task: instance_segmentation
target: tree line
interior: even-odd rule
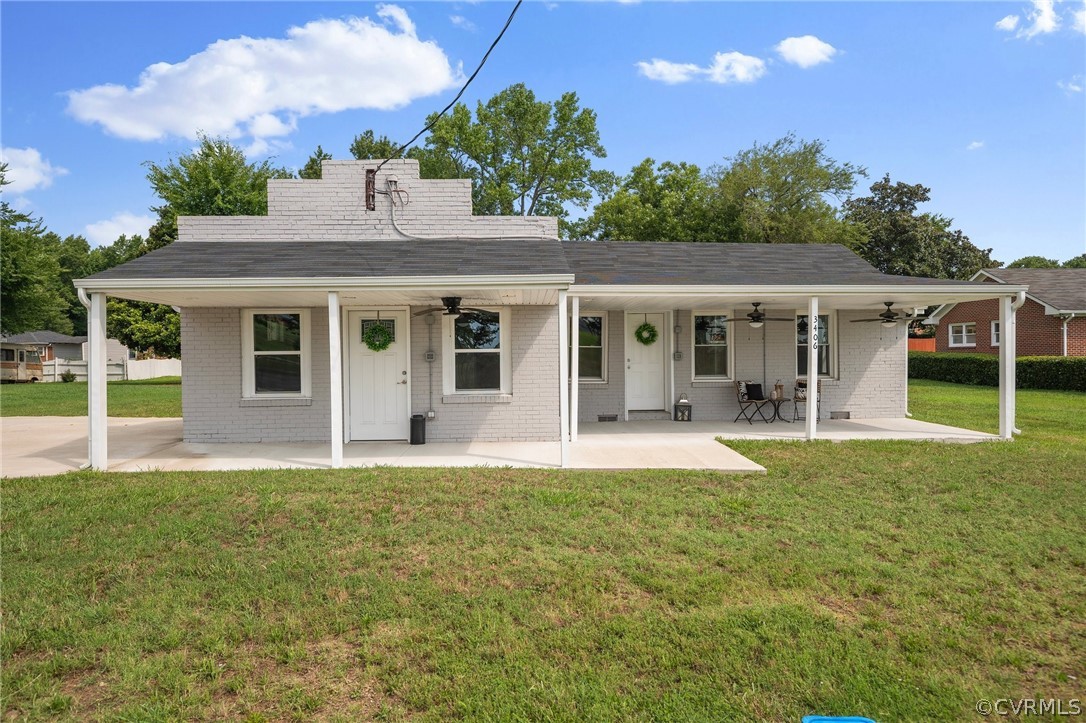
[[[855,195],[868,169],[832,158],[822,140],[805,140],[790,134],[771,143],[753,145],[711,167],[646,158],[622,176],[596,167],[607,154],[600,141],[595,111],[582,107],[572,91],[551,102],[540,100],[524,84],[514,84],[472,109],[459,102],[447,116],[427,118],[432,127],[423,144],[407,149],[403,155],[418,161],[422,178],[470,178],[475,215],[546,215],[558,217],[562,237],[593,240],[752,243],[837,243],[849,247],[886,274],[965,279],[981,268],[1000,266],[988,249],[979,248],[946,216],[919,209],[931,199],[929,187],[892,180],[888,173],[869,186],[868,195]],[[152,209],[158,217],[146,236],[121,236],[111,245],[93,249],[81,235],[59,237],[38,220],[0,201],[0,309],[0,327],[5,335],[38,328],[85,335],[86,313],[71,283],[174,242],[178,215],[262,215],[267,213],[267,180],[295,177],[289,169],[247,161],[242,151],[225,139],[202,136],[196,149],[162,164],[146,162],[147,180],[163,204]],[[161,305],[110,298],[106,331],[136,350],[167,355],[180,353],[180,325],[176,311]],[[401,150],[398,142],[369,130],[356,135],[347,152],[355,159],[391,158]],[[296,177],[319,179],[322,161],[333,157],[319,145]],[[1060,262],[1030,255],[1009,266],[1054,267]],[[1086,267],[1086,253],[1062,265]],[[7,169],[0,165],[0,193]],[[573,219],[573,208],[586,214]]]

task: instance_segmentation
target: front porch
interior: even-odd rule
[[[760,423],[642,421],[623,423],[583,423],[578,442],[570,446],[570,469],[696,469],[735,473],[765,472],[764,468],[717,441],[717,438],[801,441],[805,435],[804,424]],[[218,471],[275,468],[321,469],[329,467],[327,442],[279,443],[183,443],[181,419],[109,419],[112,456],[107,467],[111,471]],[[560,442],[446,442],[412,446],[403,442],[346,443],[343,464],[349,467],[393,466],[414,467],[486,466],[528,468],[561,468]],[[87,419],[76,417],[0,418],[0,431],[5,443],[3,477],[61,474],[81,468],[87,455]],[[897,440],[969,443],[999,440],[997,435],[909,419],[826,420],[819,424],[820,438],[836,441],[863,440]]]

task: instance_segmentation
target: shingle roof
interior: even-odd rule
[[[578,284],[603,285],[766,285],[817,284],[840,285],[891,284],[926,285],[958,284],[962,282],[885,275],[844,246],[824,244],[667,243],[571,241],[562,244]]]
[[[95,275],[91,279],[109,279],[278,278],[407,277],[485,275],[569,274],[560,243],[554,240],[513,240],[305,242],[177,242]]]
[[[81,344],[87,341],[87,336],[70,336],[51,331],[44,330],[38,331],[25,332],[7,337],[3,338],[4,342],[12,343],[33,344]]]
[[[1025,285],[1029,287],[1028,294],[1060,311],[1086,311],[1086,269],[1067,268],[1049,269],[1010,268],[984,269],[984,273],[1004,283]]]

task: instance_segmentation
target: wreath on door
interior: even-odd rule
[[[379,322],[370,325],[363,334],[363,341],[370,350],[376,352],[380,352],[386,350],[391,344],[393,340],[392,332],[383,324]]]
[[[658,338],[658,331],[656,327],[649,322],[646,321],[635,330],[634,335],[637,341],[644,345],[649,346],[655,343]]]

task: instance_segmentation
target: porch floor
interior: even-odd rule
[[[704,422],[641,421],[625,423],[582,423],[579,440],[571,445],[571,467],[589,469],[706,469],[729,472],[765,472],[764,468],[716,441],[717,437],[728,439],[803,439],[804,424]],[[320,468],[328,466],[328,443],[231,443],[209,444],[182,442],[182,419],[109,418],[110,471],[198,471],[273,468]],[[347,466],[470,466],[559,467],[560,451],[558,442],[501,443],[497,442],[439,443],[412,446],[400,441],[346,444],[344,454]],[[87,459],[87,421],[85,417],[7,417],[0,419],[1,448],[0,471],[4,477],[58,474],[78,469]],[[861,439],[895,439],[975,442],[996,440],[994,435],[907,419],[824,421],[819,424],[819,437],[832,440]]]

